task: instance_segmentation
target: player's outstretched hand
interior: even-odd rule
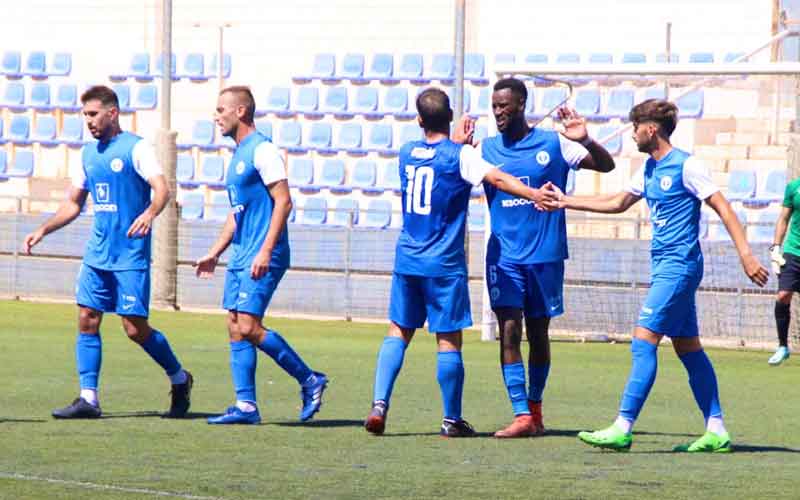
[[[558,109],[558,116],[561,121],[564,128],[563,135],[573,141],[581,142],[588,137],[588,132],[586,124],[586,119],[582,117],[573,109],[566,106],[563,106]]]
[[[29,234],[24,238],[23,247],[26,254],[30,255],[32,248],[42,240],[44,236],[44,232],[40,229]]]
[[[218,258],[212,255],[207,254],[196,261],[193,265],[195,268],[196,276],[202,279],[209,279],[213,276],[217,262],[218,262]]]
[[[558,186],[549,181],[540,188],[541,192],[545,193],[546,199],[542,205],[547,211],[551,211],[559,209],[565,208],[564,198],[564,194]]]
[[[451,140],[456,143],[463,144],[472,144],[474,130],[475,128],[475,121],[466,114],[461,117],[453,130]]]
[[[762,266],[756,257],[752,255],[748,255],[742,259],[742,264],[745,272],[752,282],[760,287],[764,287],[768,280],[768,272],[766,268]]]
[[[127,236],[130,238],[143,237],[149,235],[154,217],[148,210],[146,210],[137,217],[131,225],[127,232]]]
[[[252,279],[257,280],[263,277],[268,272],[271,255],[269,254],[263,256],[263,252],[259,252],[255,257],[251,265],[251,270],[250,275]]]

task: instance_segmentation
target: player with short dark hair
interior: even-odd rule
[[[640,312],[631,343],[632,367],[622,398],[618,417],[610,427],[599,431],[579,433],[579,438],[589,445],[620,451],[628,451],[632,443],[631,429],[645,402],[656,376],[657,364],[657,348],[664,335],[669,337],[676,353],[687,371],[692,392],[705,420],[706,432],[692,443],[675,447],[676,452],[728,452],[732,450],[730,436],[724,425],[715,371],[700,342],[698,328],[695,295],[703,274],[703,257],[699,240],[701,202],[708,204],[721,218],[732,238],[746,275],[758,286],[765,286],[769,275],[750,250],[743,229],[729,203],[712,182],[707,167],[695,157],[671,145],[669,135],[677,123],[677,107],[672,103],[662,100],[648,100],[634,107],[630,113],[633,128],[633,138],[640,152],[648,154],[649,158],[633,177],[627,189],[616,194],[587,197],[571,197],[559,193],[559,207],[603,213],[622,213],[644,197],[650,210],[653,233],[651,247],[651,285]],[[548,185],[545,189],[559,192],[555,186]]]
[[[79,271],[76,298],[79,309],[79,332],[76,347],[76,354],[80,383],[80,394],[70,406],[52,411],[55,418],[96,418],[102,415],[97,394],[102,355],[100,328],[104,312],[114,312],[120,316],[123,327],[129,338],[138,344],[165,370],[172,384],[172,402],[167,417],[178,418],[185,416],[189,408],[193,377],[181,367],[164,335],[148,324],[150,282],[151,224],[169,200],[169,190],[153,147],[141,138],[120,128],[118,98],[112,89],[104,86],[93,86],[82,95],[83,112],[88,128],[97,142],[86,145],[82,153],[82,165],[71,169],[72,184],[68,195],[55,214],[25,238],[24,245],[27,253],[48,234],[68,224],[79,216],[88,195],[93,195],[94,227]]]
[[[476,433],[462,417],[462,399],[464,369],[461,352],[462,329],[472,324],[469,299],[467,270],[464,249],[465,226],[471,189],[482,181],[530,201],[539,208],[554,200],[552,195],[546,196],[539,190],[531,188],[482,160],[474,148],[449,140],[452,113],[447,95],[440,89],[430,88],[423,91],[417,99],[418,121],[424,132],[424,139],[407,143],[401,147],[399,164],[402,192],[403,227],[397,243],[389,310],[390,327],[379,351],[375,375],[372,409],[365,422],[367,431],[378,435],[384,432],[393,386],[402,366],[406,350],[417,328],[422,328],[427,318],[429,331],[436,334],[438,347],[437,362],[437,376],[443,401],[443,419],[440,434],[446,437],[471,437]],[[457,141],[468,142],[472,128],[464,126],[456,131]]]
[[[498,191],[490,185],[484,184],[491,220],[491,232],[486,255],[486,275],[490,301],[499,323],[502,374],[515,417],[510,425],[494,434],[498,439],[537,436],[545,432],[542,413],[542,398],[550,368],[549,326],[551,318],[563,313],[564,260],[568,258],[565,215],[563,210],[542,212],[528,210],[525,200]],[[615,167],[613,159],[603,146],[592,140],[588,135],[585,120],[568,108],[561,108],[558,112],[564,128],[564,133],[529,126],[524,115],[528,96],[525,84],[514,77],[498,80],[493,89],[492,110],[499,134],[484,140],[479,146],[483,158],[533,187],[550,182],[565,190],[570,169],[586,169],[609,173]],[[523,318],[529,344],[528,366],[530,385],[526,391],[526,375],[520,347],[522,335]]]
[[[228,87],[219,93],[214,119],[222,135],[233,139],[237,145],[224,177],[232,209],[217,240],[206,255],[195,263],[198,277],[209,277],[214,273],[219,257],[233,243],[233,254],[227,265],[222,306],[228,310],[227,324],[230,342],[230,366],[237,402],[222,415],[208,419],[208,424],[259,424],[261,419],[256,400],[255,380],[256,362],[256,349],[263,351],[300,384],[302,406],[299,417],[301,421],[309,420],[321,407],[323,393],[329,381],[325,374],[311,370],[280,334],[263,326],[263,316],[275,290],[290,265],[290,253],[287,222],[292,206],[283,158],[278,148],[256,129],[253,120],[255,101],[248,87]]]

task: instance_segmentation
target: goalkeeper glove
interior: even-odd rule
[[[780,245],[775,244],[770,247],[770,254],[771,268],[773,272],[776,276],[780,274],[781,268],[786,262],[782,254]]]

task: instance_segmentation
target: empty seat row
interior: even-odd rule
[[[610,91],[604,100],[600,89],[587,89],[577,90],[574,97],[574,108],[581,115],[591,120],[628,119],[629,110],[633,107],[635,99],[635,90],[628,88],[615,88]],[[704,106],[704,94],[702,90],[697,90],[688,93],[677,99],[676,103],[679,109],[679,118],[698,118],[702,117]],[[663,86],[654,86],[646,90],[639,102],[649,99],[664,99],[666,95]],[[558,95],[550,100],[557,103],[562,95],[557,93],[560,89],[545,89],[545,102],[549,92],[554,92]],[[542,108],[550,108],[544,102]]]
[[[81,147],[87,142],[84,138],[84,126],[83,119],[77,115],[65,116],[59,131],[56,117],[49,115],[40,115],[36,118],[34,127],[31,123],[31,119],[26,115],[14,115],[11,120],[7,134],[3,135],[3,123],[0,119],[0,143],[9,142],[18,145],[27,145],[35,143],[47,146],[65,145],[76,148]]]
[[[783,200],[786,183],[786,171],[782,169],[767,171],[743,170],[735,170],[729,173],[727,197],[730,201],[739,201],[747,205],[763,205]]]
[[[47,53],[43,51],[32,51],[28,53],[23,62],[23,57],[21,51],[8,50],[3,53],[2,60],[0,60],[0,74],[4,75],[8,78],[20,78],[24,76],[29,76],[33,78],[46,78],[52,76],[66,76],[70,74],[72,69],[72,57],[70,53],[66,52],[59,52],[54,54],[48,63]]]
[[[550,63],[561,64],[578,64],[582,62],[593,64],[607,64],[620,63],[624,64],[667,63],[667,53],[659,53],[650,58],[646,52],[627,52],[617,55],[608,52],[588,53],[584,59],[580,53],[569,52],[567,53],[560,53],[551,58],[548,53],[530,53],[518,59],[516,54],[510,53],[496,53],[494,60],[495,64],[513,64],[519,62],[533,64],[546,64]],[[714,52],[691,52],[686,59],[690,63],[713,63],[716,59]],[[732,62],[745,55],[744,52],[728,52],[720,59],[724,62]],[[681,59],[679,54],[672,52],[669,56],[669,63],[679,63]]]
[[[362,131],[362,124],[350,122],[339,125],[336,135],[330,123],[322,122],[311,123],[307,134],[303,134],[303,124],[296,121],[287,121],[282,123],[277,138],[274,142],[280,147],[291,153],[305,153],[309,151],[315,151],[325,154],[334,154],[338,152],[343,152],[353,155],[365,155],[372,152],[384,155],[396,155],[401,144],[422,138],[422,131],[417,124],[403,124],[396,141],[394,127],[389,123],[378,123],[370,125],[366,131]]]
[[[171,76],[174,81],[183,78],[200,82],[218,77],[218,54],[211,55],[210,64],[206,65],[203,53],[188,53],[183,57],[180,71],[177,66],[177,57],[174,52],[171,56]],[[163,57],[160,53],[156,58],[155,65],[151,66],[149,53],[136,53],[132,56],[127,70],[109,75],[111,81],[123,81],[130,78],[146,82],[161,77],[161,71],[163,64]],[[223,57],[222,74],[223,78],[229,78],[231,73],[231,55],[226,53]]]
[[[390,160],[381,164],[380,172],[377,162],[367,159],[358,160],[348,169],[344,161],[337,158],[332,158],[324,160],[319,168],[319,176],[317,177],[314,160],[307,158],[293,158],[290,162],[288,170],[288,180],[291,188],[295,188],[303,192],[314,192],[324,188],[338,194],[347,193],[357,189],[366,194],[381,194],[387,191],[400,192],[400,184],[399,169],[397,160]]]
[[[10,160],[5,150],[0,149],[0,180],[6,180],[10,178],[21,177],[29,177],[33,175],[35,161],[33,152],[28,150],[16,150],[13,156],[13,160]]]
[[[80,108],[78,101],[78,87],[74,84],[63,84],[58,86],[55,95],[52,95],[51,87],[48,83],[40,82],[33,83],[28,91],[22,82],[12,82],[7,83],[3,92],[0,106],[16,112],[31,109],[39,111],[47,111],[58,109],[67,112],[77,112]],[[117,95],[120,103],[120,112],[131,112],[141,109],[154,109],[157,104],[157,98],[158,92],[156,86],[151,84],[137,86],[133,95],[133,101],[131,101],[131,89],[129,85],[115,84],[111,86]]]

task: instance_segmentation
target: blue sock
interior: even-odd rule
[[[257,359],[255,346],[247,341],[234,341],[230,343],[230,363],[231,373],[237,401],[256,402],[255,377]]]
[[[437,378],[440,388],[442,396],[444,413],[444,418],[455,420],[461,420],[462,402],[464,379],[464,368],[461,351],[437,352]]]
[[[141,345],[144,350],[149,354],[151,358],[163,368],[168,376],[172,376],[181,371],[182,367],[173,352],[165,336],[157,330],[153,329],[150,336],[146,342]]]
[[[102,359],[102,340],[99,332],[95,334],[79,333],[76,343],[76,355],[80,386],[81,389],[97,389],[99,375]]]
[[[384,339],[379,351],[376,366],[373,401],[383,400],[388,407],[391,396],[393,386],[402,366],[407,345],[403,339],[398,337],[391,337],[387,336]]]
[[[529,364],[529,379],[530,379],[528,399],[533,402],[541,402],[543,393],[549,373],[550,363],[546,363],[542,365]]]
[[[509,398],[512,404],[512,408],[515,415],[530,414],[527,399],[525,373],[525,367],[522,362],[502,365],[503,378],[506,386]]]
[[[685,354],[679,357],[688,372],[689,378],[689,383],[694,395],[695,399],[703,414],[705,420],[708,421],[709,417],[722,417],[722,412],[719,397],[717,380],[714,369],[710,361],[703,349]]]
[[[624,390],[619,412],[620,416],[632,422],[636,420],[646,400],[654,382],[657,370],[657,345],[634,337],[631,344],[632,364],[630,375]]]
[[[267,329],[264,341],[257,347],[268,355],[285,371],[297,380],[301,385],[307,382],[313,373],[300,357],[278,333],[272,330]]]

